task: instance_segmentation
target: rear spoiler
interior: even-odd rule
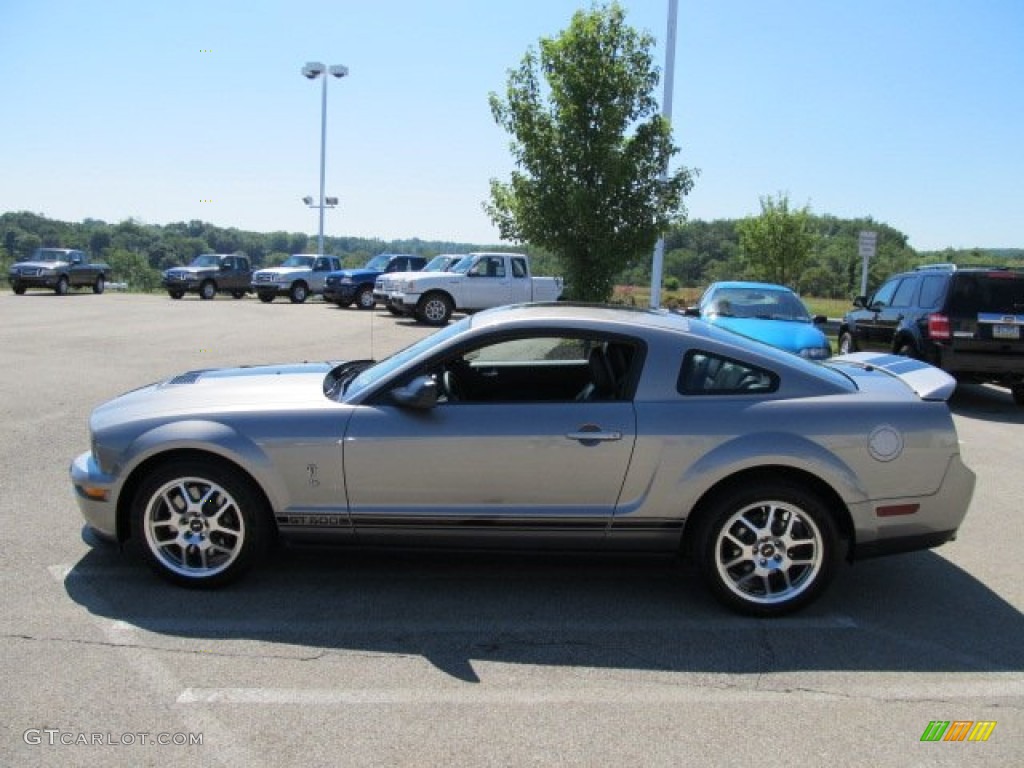
[[[904,356],[874,352],[858,352],[829,358],[828,363],[848,363],[870,369],[880,370],[900,380],[911,389],[923,400],[947,401],[956,388],[956,379],[944,371],[925,362]]]

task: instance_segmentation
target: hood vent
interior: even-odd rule
[[[174,377],[166,382],[167,385],[174,385],[193,384],[197,382],[200,377],[205,371],[201,370],[197,370],[181,374]]]

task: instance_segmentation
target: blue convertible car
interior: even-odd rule
[[[823,316],[812,317],[799,297],[790,289],[778,284],[755,282],[730,281],[712,283],[701,297],[697,306],[687,310],[687,315],[698,316],[712,324],[813,360],[825,359],[831,355],[830,345],[824,333],[818,326],[826,320]]]

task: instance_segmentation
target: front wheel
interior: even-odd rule
[[[186,460],[174,460],[164,464],[146,477],[133,499],[133,535],[138,538],[148,564],[162,577],[176,584],[191,587],[210,587],[222,585],[239,577],[264,553],[269,537],[269,515],[264,502],[251,481],[237,469],[218,462]]]
[[[201,284],[199,291],[200,298],[203,300],[210,300],[214,298],[217,291],[216,286],[212,280],[207,280]]]
[[[102,294],[105,289],[105,279],[102,274],[97,276],[92,288],[94,294]]]
[[[838,355],[845,355],[850,354],[856,351],[856,347],[851,333],[847,332],[843,332],[838,339]]]
[[[12,287],[14,294],[21,296],[26,293],[26,288],[24,285],[16,284]]]
[[[60,296],[63,296],[67,294],[69,290],[69,279],[65,276],[61,276],[58,280],[55,289],[55,293]]]
[[[1016,385],[1011,388],[1011,393],[1014,403],[1019,406],[1024,406],[1024,385]]]
[[[375,306],[376,302],[373,295],[373,287],[364,287],[358,290],[356,297],[356,304],[359,309],[368,310],[372,310]]]
[[[416,317],[422,322],[434,326],[444,326],[449,320],[453,310],[452,302],[445,294],[433,293],[427,295],[421,299],[417,307]]]
[[[272,303],[275,298],[275,293],[259,293],[258,296],[259,300],[263,303]]]
[[[183,291],[176,290],[172,290],[168,292],[169,297],[174,300],[180,300],[184,295]]]
[[[292,303],[300,304],[305,302],[309,295],[308,288],[304,282],[297,282],[291,286],[289,293],[289,298]]]
[[[714,500],[699,521],[695,534],[698,565],[711,591],[718,600],[741,613],[764,617],[782,615],[803,607],[819,596],[833,575],[839,555],[839,536],[826,507],[816,495],[782,481],[768,479],[760,484],[748,483],[725,493]]]

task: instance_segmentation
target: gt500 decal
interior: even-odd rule
[[[344,515],[318,515],[306,514],[304,515],[282,515],[277,518],[279,524],[292,526],[315,527],[346,527],[350,525],[348,518]]]

